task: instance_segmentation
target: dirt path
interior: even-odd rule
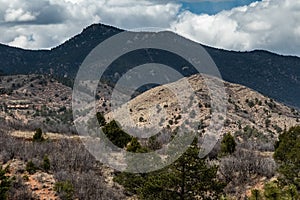
[[[43,137],[46,139],[56,140],[63,139],[69,139],[80,140],[85,138],[84,136],[72,135],[67,135],[56,133],[43,133]],[[22,138],[30,140],[33,138],[35,132],[33,131],[14,131],[10,132],[10,135],[14,136],[12,137]]]

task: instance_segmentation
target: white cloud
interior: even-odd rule
[[[188,11],[181,13],[176,21],[172,23],[172,29],[181,34],[196,41],[212,46],[228,49],[237,50],[243,50],[264,49],[284,54],[291,54],[300,55],[300,49],[299,36],[297,28],[300,24],[300,1],[288,0],[264,0],[261,2],[255,2],[250,5],[232,9],[229,11],[223,11],[215,15],[198,15],[191,13]]]
[[[0,0],[0,19],[2,36],[0,42],[24,48],[51,48],[59,44],[78,33],[84,28],[93,23],[99,23],[110,24],[117,27],[127,29],[145,27],[161,27],[168,28],[171,21],[175,20],[180,8],[180,4],[171,3],[163,4],[150,2],[145,0],[124,0],[120,1],[114,0],[36,0],[27,1],[19,0],[13,0],[9,3],[5,0]],[[25,38],[35,38],[25,43]]]
[[[4,21],[7,22],[19,22],[28,21],[32,21],[36,19],[35,15],[27,11],[27,12],[20,8],[18,9],[10,9],[6,10],[6,12],[4,16]]]
[[[25,36],[23,35],[21,35],[15,38],[14,39],[13,41],[9,43],[9,45],[14,46],[29,46],[28,43],[29,43],[29,39]]]
[[[104,23],[126,29],[149,27],[169,28],[182,35],[207,45],[228,49],[239,50],[265,49],[284,54],[293,54],[300,55],[300,25],[299,21],[300,17],[300,1],[290,0],[265,0],[253,3],[251,5],[240,7],[227,11],[223,11],[215,15],[195,14],[188,11],[182,11],[181,6],[177,1],[165,0],[163,5],[162,1],[154,0],[48,0],[33,0],[29,1],[17,0],[0,0],[0,27],[1,35],[0,42],[20,47],[37,49],[54,47],[74,35],[80,32],[85,27],[93,23]]]

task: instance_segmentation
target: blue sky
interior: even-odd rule
[[[248,5],[253,2],[258,1],[262,1],[260,0],[234,0],[214,1],[205,1],[199,0],[202,2],[181,2],[183,6],[183,9],[185,9],[197,14],[207,14],[211,15],[216,14],[221,11],[224,10],[229,10],[235,7],[241,6]]]

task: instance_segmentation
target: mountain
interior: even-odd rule
[[[275,170],[276,165],[272,157],[274,150],[274,145],[278,138],[279,134],[293,126],[299,125],[299,113],[295,110],[271,99],[253,90],[241,85],[223,81],[228,97],[226,100],[227,113],[218,112],[223,108],[213,107],[210,102],[210,93],[206,85],[206,80],[218,80],[198,74],[183,78],[175,82],[153,88],[139,95],[117,109],[110,113],[106,114],[107,120],[117,119],[127,132],[131,130],[137,130],[133,127],[139,127],[136,133],[140,140],[141,144],[149,144],[149,141],[140,139],[150,133],[146,130],[152,130],[151,127],[159,131],[154,137],[155,141],[162,145],[159,149],[170,144],[174,140],[170,135],[180,134],[176,131],[183,127],[190,131],[195,132],[199,139],[202,149],[210,146],[212,149],[207,156],[211,159],[216,159],[213,163],[218,163],[220,177],[225,178],[227,185],[224,191],[235,199],[248,199],[251,194],[251,190],[257,188],[272,179],[276,178]],[[209,135],[217,135],[221,138],[229,132],[234,138],[237,144],[236,152],[228,157],[222,157],[218,156],[221,148],[221,139],[217,140],[209,140]],[[215,133],[212,133],[212,125],[216,128],[221,120],[224,120],[224,126]],[[195,95],[190,96],[190,93],[181,88],[186,88],[187,82],[193,89]],[[178,98],[170,88],[176,88],[182,99]],[[218,113],[216,118],[213,116],[214,110]],[[218,87],[214,89],[218,92]],[[143,127],[146,131],[141,131]]]
[[[208,155],[211,163],[219,165],[220,179],[228,181],[224,193],[242,200],[255,188],[266,183],[276,176],[276,166],[272,157],[275,142],[279,134],[292,126],[299,125],[299,112],[244,86],[223,81],[228,98],[224,98],[227,110],[226,115],[219,112],[216,120],[211,113],[220,109],[211,105],[209,93],[204,77],[215,82],[215,78],[198,74],[177,81],[150,89],[130,100],[124,107],[129,115],[120,113],[122,126],[136,124],[140,127],[147,126],[151,120],[158,123],[159,132],[151,143],[145,139],[140,140],[141,144],[147,145],[152,144],[157,148],[168,144],[177,127],[183,124],[190,128],[195,123],[198,128],[193,130],[199,136],[209,134],[209,124],[224,120],[224,128],[219,131],[220,137],[229,132],[233,135],[237,145],[235,153],[231,155],[219,157],[221,140],[216,141],[216,145]],[[116,198],[108,197],[103,199],[132,199],[129,192],[124,192],[124,188],[113,182],[117,172],[98,164],[94,156],[89,153],[81,142],[84,136],[69,135],[64,133],[76,133],[71,124],[72,120],[71,101],[72,89],[60,83],[49,75],[24,75],[0,76],[0,159],[6,159],[6,166],[10,166],[10,175],[18,177],[29,177],[22,182],[32,195],[42,195],[33,199],[41,199],[44,195],[48,197],[57,194],[54,185],[69,179],[74,188],[74,195],[84,195],[79,199],[85,199],[87,192],[103,196],[103,191],[111,191],[104,195],[113,194]],[[109,85],[99,84],[99,106],[106,115],[107,121],[112,121],[110,96],[113,94]],[[51,172],[39,168],[32,174],[26,172],[28,162],[32,160],[35,166],[40,166],[46,155],[50,158]],[[32,141],[35,128],[42,128],[46,142],[36,143]],[[179,104],[172,91],[168,90],[170,86],[177,88],[186,102],[187,108]],[[196,95],[191,97],[186,91],[181,89],[187,87],[186,81],[188,81]],[[84,91],[88,91],[89,85],[84,83]],[[92,186],[101,190],[89,190]],[[81,187],[88,183],[90,187]],[[199,108],[200,112],[192,112]],[[42,175],[45,179],[37,178]]]
[[[198,74],[183,78],[175,82],[153,88],[139,95],[117,109],[113,109],[114,115],[111,112],[106,115],[107,120],[121,116],[117,119],[124,127],[129,126],[134,122],[139,127],[149,126],[158,122],[160,128],[168,128],[176,129],[176,127],[181,126],[183,121],[189,120],[190,124],[200,122],[204,128],[205,132],[210,123],[217,125],[212,114],[215,110],[218,114],[217,121],[224,121],[223,133],[229,132],[233,133],[241,129],[241,126],[249,126],[261,131],[265,134],[275,137],[283,130],[299,124],[300,113],[293,109],[263,95],[251,89],[241,85],[222,81],[222,84],[217,84],[213,90],[214,94],[217,93],[219,85],[224,85],[225,90],[228,95],[228,99],[224,98],[226,102],[221,103],[217,102],[217,107],[213,107],[209,89],[206,84],[209,81],[217,82],[219,80],[202,74]],[[188,83],[193,90],[192,97],[187,88]],[[221,111],[223,103],[226,108],[226,113]],[[175,89],[181,94],[174,94],[171,88]],[[128,112],[131,117],[124,117]]]
[[[230,82],[244,85],[272,98],[291,106],[300,108],[300,78],[300,58],[293,56],[284,56],[260,50],[248,52],[240,52],[230,51],[204,46],[204,47],[213,59],[218,67],[223,79]],[[13,74],[48,73],[53,72],[56,76],[74,78],[80,65],[89,52],[101,42],[110,37],[123,31],[123,30],[101,24],[93,24],[85,29],[79,34],[57,47],[50,50],[27,50],[11,47],[4,45],[0,45],[0,74]],[[189,76],[198,72],[191,70],[183,70],[181,66],[191,66],[184,60],[176,56],[169,52],[151,49],[133,51],[123,56],[122,56],[112,63],[110,67],[106,78],[113,80],[115,72],[125,71],[131,67],[146,63],[152,61],[171,66],[178,70],[185,76]]]

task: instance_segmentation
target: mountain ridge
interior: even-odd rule
[[[300,108],[300,94],[297,94],[300,89],[300,58],[295,56],[286,56],[280,55],[264,50],[258,50],[241,52],[219,49],[202,45],[213,59],[218,67],[223,79],[226,81],[244,85],[286,104],[295,107]],[[0,44],[0,70],[2,74],[29,74],[33,73],[46,74],[52,73],[61,77],[68,77],[73,80],[75,77],[78,69],[82,62],[91,50],[104,40],[114,35],[123,31],[123,30],[110,26],[101,24],[93,24],[84,29],[81,33],[71,38],[62,44],[49,50],[27,50]],[[184,61],[179,59],[167,52],[155,51],[149,51],[141,50],[129,55],[125,56],[118,59],[112,64],[110,74],[108,74],[108,79],[113,79],[113,75],[120,70],[125,70],[132,66],[137,66],[152,61],[153,58],[158,63],[170,65],[182,72],[182,66],[189,64]],[[184,76],[189,76],[195,74],[193,70],[185,72]]]

